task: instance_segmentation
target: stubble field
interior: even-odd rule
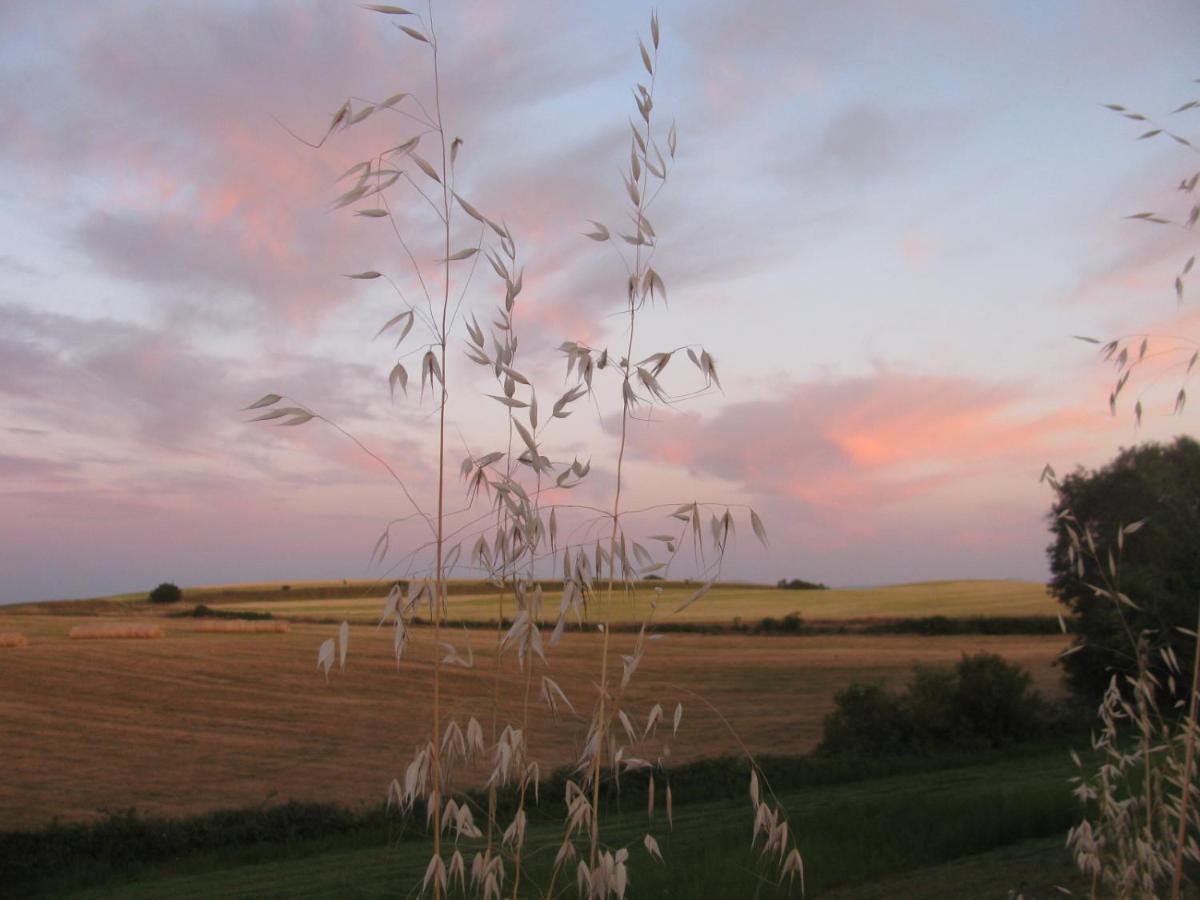
[[[71,641],[68,630],[95,617],[0,613],[0,631],[21,631],[30,645],[0,652],[0,755],[4,760],[6,789],[0,793],[0,830],[38,825],[57,817],[70,821],[128,808],[173,815],[294,798],[369,805],[380,801],[428,727],[432,670],[430,633],[418,628],[411,651],[396,668],[389,630],[353,627],[347,668],[326,681],[316,670],[316,647],[336,630],[327,625],[295,623],[289,633],[204,633],[191,631],[189,620],[137,618],[165,626],[164,639]],[[737,751],[737,740],[699,697],[716,707],[753,752],[798,753],[813,749],[835,692],[855,680],[904,681],[915,664],[952,664],[965,652],[995,652],[1029,669],[1044,695],[1060,696],[1059,671],[1051,663],[1068,642],[1066,636],[776,636],[670,634],[652,645],[624,707],[636,722],[654,702],[685,705],[683,724],[670,750],[677,761]],[[463,722],[474,713],[490,732],[495,632],[471,630],[474,669],[447,668],[442,706]],[[594,635],[568,633],[552,655],[550,672],[584,717],[595,696],[599,648]],[[531,750],[546,771],[573,758],[585,718],[568,728],[553,726],[538,693],[539,665],[531,692]],[[512,656],[502,660],[500,698],[520,697],[525,681]],[[635,636],[614,634],[615,652],[627,652]],[[464,630],[446,634],[463,650]],[[500,713],[516,721],[521,711],[513,706]]]

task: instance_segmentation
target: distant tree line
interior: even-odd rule
[[[777,582],[778,589],[795,590],[829,590],[828,586],[822,583],[811,582],[796,578],[791,579],[782,579]]]

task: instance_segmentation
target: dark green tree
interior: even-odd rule
[[[1070,688],[1087,699],[1100,697],[1114,673],[1136,673],[1135,645],[1144,636],[1153,673],[1165,687],[1169,676],[1160,651],[1170,646],[1185,674],[1191,671],[1195,641],[1178,629],[1195,630],[1200,602],[1200,444],[1185,435],[1168,444],[1150,443],[1123,450],[1110,464],[1091,472],[1081,469],[1063,479],[1049,519],[1054,539],[1048,550],[1051,572],[1050,590],[1077,618],[1076,650],[1063,660]],[[1074,515],[1075,528],[1082,535],[1090,534],[1100,560],[1107,568],[1110,551],[1113,557],[1120,591],[1131,603],[1117,603],[1092,591],[1101,580],[1090,563],[1081,572],[1071,556],[1066,514]],[[1118,533],[1137,521],[1144,524],[1119,540]],[[1189,685],[1178,684],[1181,694]]]
[[[182,591],[179,587],[172,583],[161,583],[149,593],[149,602],[162,604],[179,602],[183,597]]]

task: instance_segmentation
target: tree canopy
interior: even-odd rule
[[[149,600],[153,603],[172,603],[179,602],[182,598],[182,591],[179,587],[172,583],[161,583],[149,593]]]
[[[1183,435],[1168,444],[1149,443],[1123,450],[1112,462],[1093,472],[1081,469],[1063,479],[1049,519],[1054,540],[1048,549],[1052,578],[1049,589],[1074,614],[1078,622],[1077,649],[1063,660],[1069,684],[1076,692],[1092,698],[1102,693],[1114,673],[1135,671],[1135,640],[1144,633],[1150,647],[1149,662],[1164,686],[1169,678],[1159,650],[1171,646],[1184,673],[1191,673],[1195,641],[1178,629],[1195,630],[1200,606],[1200,443]],[[1115,563],[1119,589],[1135,607],[1096,594],[1090,585],[1101,584],[1094,564],[1084,565],[1082,576],[1070,557],[1070,541],[1063,513],[1073,513],[1078,532],[1091,535],[1099,561],[1107,568],[1110,551]],[[1144,523],[1119,541],[1118,532],[1136,522]],[[1185,676],[1179,690],[1189,688]]]

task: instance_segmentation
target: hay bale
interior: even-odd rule
[[[163,628],[157,625],[120,623],[100,623],[96,624],[79,625],[72,627],[69,633],[69,638],[74,639],[146,639],[161,638],[165,636]]]
[[[20,633],[10,632],[5,633],[0,633],[0,648],[16,648],[28,646],[28,641],[24,635]]]
[[[191,631],[200,632],[239,633],[287,633],[291,630],[287,621],[273,620],[212,619],[196,621],[191,627]]]

